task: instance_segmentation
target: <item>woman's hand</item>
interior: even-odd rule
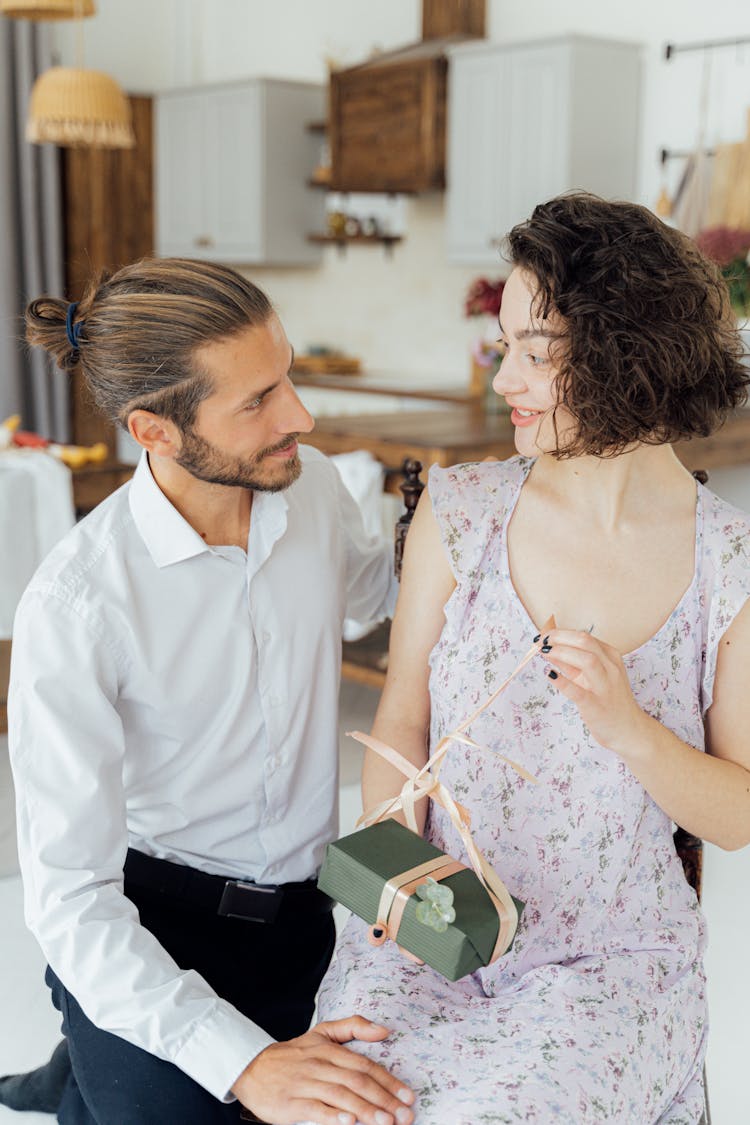
[[[634,698],[623,660],[618,650],[585,632],[556,629],[543,637],[541,652],[552,667],[547,673],[556,688],[578,708],[581,717],[595,741],[625,758],[630,748],[640,745],[649,719]]]

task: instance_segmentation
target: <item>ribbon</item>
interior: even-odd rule
[[[402,809],[410,830],[419,834],[414,808],[419,799],[428,797],[445,810],[464,844],[473,870],[491,898],[499,917],[498,935],[489,963],[493,963],[508,949],[515,935],[519,918],[517,909],[505,885],[477,847],[470,832],[471,817],[468,810],[455,799],[438,777],[451,743],[458,742],[498,757],[512,767],[523,779],[536,784],[538,780],[517,762],[477,742],[465,732],[481,713],[490,706],[509,684],[540,651],[541,637],[556,626],[552,616],[542,627],[540,641],[533,645],[505,681],[465,720],[441,739],[428,761],[419,769],[391,746],[372,736],[358,731],[348,732],[350,736],[386,760],[407,778],[400,793],[361,815],[356,826],[375,824]],[[425,878],[427,865],[423,864],[389,880],[382,894],[375,926],[371,928],[371,942],[379,945],[388,937],[395,941],[407,898]],[[436,878],[448,878],[448,872],[437,869]],[[432,862],[439,869],[443,856]],[[397,898],[401,904],[396,912],[393,904]],[[381,930],[382,934],[375,938],[373,930]],[[448,863],[458,863],[445,856]]]
[[[461,870],[465,869],[465,865],[442,854],[395,876],[386,882],[378,907],[376,924],[371,928],[367,938],[373,946],[383,944],[388,937],[396,939],[405,908],[409,898],[428,875],[438,882]]]

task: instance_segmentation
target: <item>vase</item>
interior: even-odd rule
[[[472,347],[471,360],[472,364],[471,373],[470,393],[479,403],[487,414],[500,414],[509,412],[505,398],[494,391],[492,385],[502,359],[502,354],[498,341],[498,330],[497,321],[488,321],[483,335],[476,339]]]

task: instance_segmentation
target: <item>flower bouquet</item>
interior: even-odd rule
[[[724,225],[705,229],[696,238],[696,243],[704,254],[718,264],[727,283],[732,306],[738,317],[744,318],[750,316],[750,230],[729,228]]]
[[[475,340],[471,348],[472,368],[471,388],[473,393],[484,400],[485,409],[489,412],[499,413],[503,408],[503,400],[492,390],[492,382],[502,360],[503,350],[498,338],[499,334],[498,318],[505,281],[501,279],[493,281],[481,276],[472,282],[467,292],[464,303],[465,317],[484,317],[484,331]]]

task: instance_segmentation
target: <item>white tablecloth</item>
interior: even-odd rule
[[[16,606],[22,593],[42,559],[75,522],[71,472],[65,465],[43,451],[23,449],[0,450],[0,639],[10,638]]]

